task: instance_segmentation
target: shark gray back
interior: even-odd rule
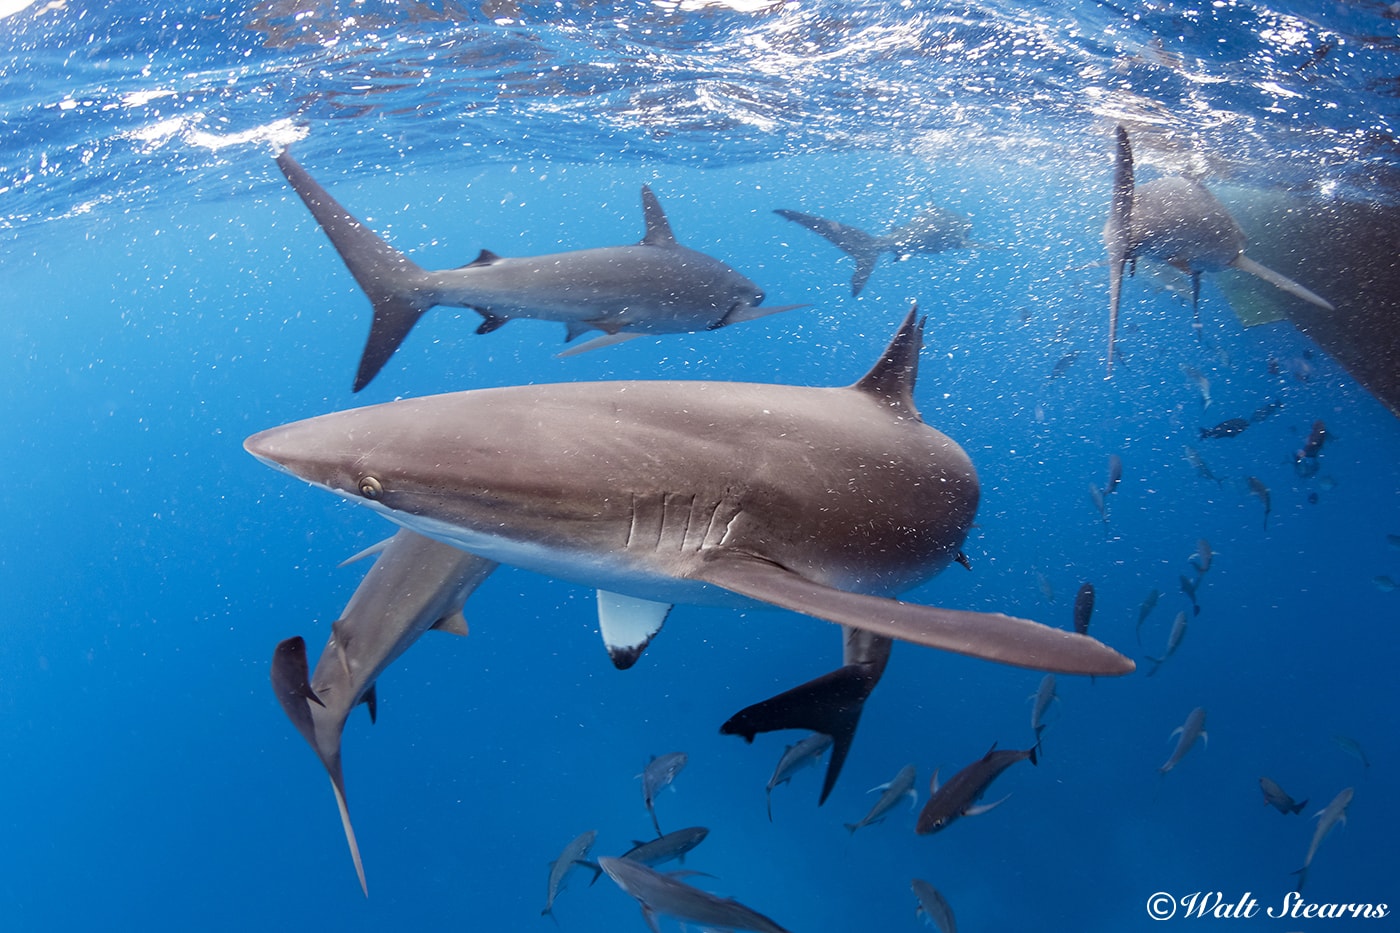
[[[1090,637],[999,614],[934,608],[890,598],[932,578],[957,556],[977,508],[980,488],[972,464],[957,443],[923,423],[911,399],[923,326],[912,311],[870,373],[848,388],[830,388],[709,382],[600,382],[485,389],[395,402],[317,417],[256,434],[244,446],[265,462],[384,514],[402,525],[483,556],[629,597],[632,611],[657,613],[674,602],[785,608],[867,632],[1015,665],[1067,673],[1114,675],[1132,671],[1132,661]]]
[[[274,689],[285,712],[319,757],[331,780],[351,854],[362,889],[367,890],[363,868],[346,801],[341,759],[341,738],[348,717],[355,706],[364,702],[376,718],[376,678],[426,631],[435,628],[459,634],[467,634],[461,611],[466,599],[495,568],[495,563],[404,529],[377,549],[378,557],[332,628],[332,633],[310,678],[304,641],[299,636],[283,641],[275,651],[271,674]]]
[[[477,334],[491,333],[516,316],[564,322],[568,341],[595,329],[603,334],[567,353],[613,344],[646,333],[700,332],[750,320],[800,306],[760,307],[765,295],[754,283],[723,262],[679,244],[657,199],[648,186],[641,189],[647,233],[637,245],[588,249],[522,258],[505,258],[483,249],[473,262],[456,269],[426,270],[383,240],[337,202],[286,150],[277,156],[277,164],[324,231],[373,306],[373,321],[353,387],[360,391],[375,377],[426,311],[438,305],[475,309],[483,318]]]

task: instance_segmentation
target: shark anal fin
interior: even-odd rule
[[[638,598],[603,590],[597,590],[599,627],[608,653],[616,669],[624,670],[634,665],[652,639],[663,626],[672,607],[668,604]]]
[[[359,702],[366,705],[372,724],[377,723],[377,683],[369,685],[370,686]]]
[[[445,632],[461,636],[467,636],[469,632],[468,625],[462,612],[459,610],[438,620],[430,627],[434,630]]]
[[[834,786],[847,756],[866,700],[880,678],[869,665],[846,665],[782,693],[741,710],[720,727],[721,734],[738,735],[750,743],[757,733],[787,729],[805,729],[832,737],[832,747],[819,803],[824,803]]]
[[[944,609],[836,589],[803,577],[767,560],[731,552],[715,554],[692,574],[694,578],[772,605],[891,638],[1016,666],[1059,673],[1115,676],[1135,670],[1135,662],[1091,637],[1000,614]]]

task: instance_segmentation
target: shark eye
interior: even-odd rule
[[[378,500],[384,491],[381,483],[375,476],[365,476],[360,480],[358,488],[361,495],[365,498],[371,500]]]

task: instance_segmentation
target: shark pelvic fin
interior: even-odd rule
[[[469,630],[468,625],[460,609],[437,620],[431,627],[434,630],[467,637]]]
[[[1001,614],[944,609],[836,589],[804,578],[774,563],[751,556],[728,552],[715,555],[693,574],[695,578],[766,603],[887,637],[1015,666],[1060,673],[1113,676],[1134,671],[1134,661],[1088,636]]]
[[[556,354],[556,358],[562,358],[574,356],[588,351],[622,343],[640,336],[640,333],[617,333],[609,334],[605,333],[599,336],[569,348]]]
[[[359,702],[367,706],[368,711],[372,724],[377,723],[377,681],[367,689]]]
[[[790,729],[804,729],[827,735],[833,739],[819,804],[824,803],[834,787],[849,751],[865,702],[879,679],[870,666],[853,664],[842,667],[738,712],[721,726],[721,734],[738,735],[751,743],[756,733]]]
[[[601,590],[597,590],[599,624],[604,643],[615,667],[621,671],[634,665],[650,642],[663,626],[671,610],[672,605]]]

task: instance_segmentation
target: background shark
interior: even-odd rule
[[[374,317],[353,387],[357,393],[376,376],[424,313],[436,305],[472,308],[484,318],[476,333],[490,333],[515,316],[560,321],[566,325],[568,341],[594,329],[604,334],[567,352],[574,353],[630,339],[644,333],[670,333],[712,330],[799,307],[794,305],[759,308],[765,295],[755,284],[723,262],[679,244],[656,197],[646,185],[642,189],[646,233],[637,245],[587,249],[523,258],[504,258],[484,249],[473,262],[456,269],[426,271],[351,215],[284,150],[276,163],[312,213],[373,305]]]

